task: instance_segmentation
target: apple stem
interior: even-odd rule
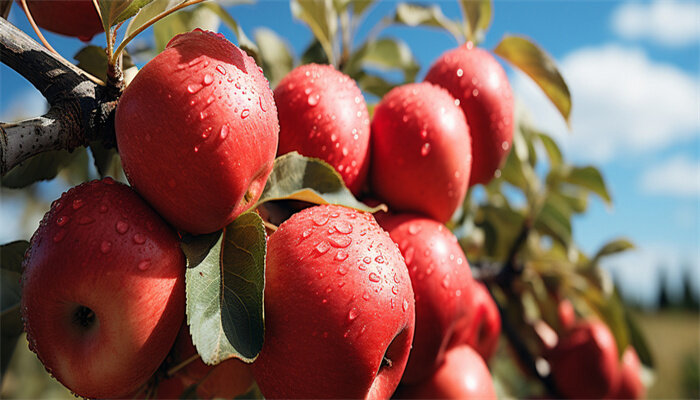
[[[199,354],[195,353],[194,355],[186,359],[178,364],[167,370],[166,375],[169,379],[171,377],[177,372],[191,363],[201,358]]]
[[[267,221],[263,221],[266,228],[272,231],[272,232],[276,232],[278,228],[278,226],[271,223]]]
[[[382,364],[385,365],[390,368],[393,366],[393,362],[388,358],[385,356],[383,356]]]

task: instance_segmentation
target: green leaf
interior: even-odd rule
[[[467,24],[468,39],[477,44],[483,40],[483,38],[491,23],[492,17],[492,5],[491,0],[460,0],[460,4]]]
[[[78,62],[77,66],[92,75],[104,81],[107,79],[108,59],[106,50],[98,46],[92,45],[88,45],[80,50],[73,58]],[[128,53],[124,52],[123,63],[123,69],[125,70],[134,66],[130,56]]]
[[[629,336],[627,324],[625,317],[625,311],[621,300],[615,291],[611,296],[606,296],[600,291],[591,287],[583,293],[584,298],[602,320],[610,329],[615,339],[620,357],[629,344]]]
[[[55,178],[59,171],[69,165],[75,160],[80,152],[80,149],[71,153],[65,150],[55,150],[41,153],[32,157],[10,170],[5,176],[1,178],[2,186],[10,188],[22,188],[42,180],[49,180]]]
[[[186,271],[187,318],[194,344],[203,361],[209,365],[217,364],[231,357],[237,357],[246,362],[253,362],[262,348],[264,334],[263,301],[265,259],[266,251],[265,230],[263,220],[254,211],[243,214],[219,233],[188,238],[182,246],[185,253],[188,257],[188,267]]]
[[[527,38],[515,36],[506,35],[497,46],[494,50],[494,52],[531,77],[540,87],[546,95],[552,102],[568,124],[571,110],[571,98],[568,87],[558,70],[552,57],[539,47]]]
[[[630,345],[634,348],[641,362],[642,363],[647,366],[653,368],[655,364],[653,355],[643,332],[640,328],[638,324],[629,311],[625,311],[625,320],[628,329]]]
[[[538,133],[537,136],[542,144],[548,156],[551,168],[556,168],[562,165],[563,161],[563,157],[558,145],[556,143],[549,135],[542,133]]]
[[[612,200],[609,193],[601,173],[596,167],[590,166],[584,167],[573,167],[567,171],[563,178],[565,182],[587,189],[597,195],[608,204],[612,204]]]
[[[383,39],[367,41],[360,49],[353,53],[344,69],[345,73],[354,78],[359,75],[360,71],[366,67],[373,67],[385,70],[390,70],[397,69],[403,72],[404,76],[404,82],[413,82],[420,68],[409,46],[404,42],[397,39],[383,38]]]
[[[499,260],[503,260],[508,256],[511,246],[515,241],[524,222],[525,218],[521,211],[512,209],[507,204],[499,205],[489,204],[479,208],[476,225],[485,231],[485,246],[488,254],[492,259]]]
[[[591,265],[597,264],[601,258],[610,255],[615,254],[629,250],[634,249],[635,245],[630,241],[624,238],[610,241],[601,247],[597,252],[594,257],[591,261]]]
[[[346,187],[340,175],[326,162],[318,159],[302,156],[295,151],[281,156],[275,160],[274,166],[261,197],[253,208],[268,201],[281,200],[298,200],[316,204],[336,204],[369,212],[385,210],[385,206],[369,207],[358,201]]]
[[[1,286],[0,297],[0,306],[1,310],[0,319],[0,376],[4,376],[5,371],[14,352],[14,349],[23,330],[20,313],[21,289],[20,280],[24,255],[29,245],[28,241],[16,241],[0,246],[0,282]]]
[[[562,245],[568,248],[572,241],[572,231],[570,217],[571,219],[572,211],[568,204],[559,196],[555,193],[551,193],[548,197],[545,203],[535,221],[534,227],[539,231],[550,236],[555,240],[559,241]]]
[[[220,4],[213,2],[208,2],[201,5],[201,7],[211,10],[215,14],[233,31],[237,38],[238,46],[246,52],[249,56],[253,57],[259,66],[261,63],[259,55],[259,50],[255,43],[249,39],[238,23]],[[237,1],[237,3],[247,3],[250,1]]]
[[[311,63],[324,64],[329,64],[329,59],[322,46],[318,40],[314,39],[304,52],[302,54],[300,62],[302,65]]]
[[[353,12],[355,16],[360,16],[366,12],[375,2],[375,0],[354,0],[352,1],[351,1],[353,8]]]
[[[262,63],[261,67],[270,83],[270,86],[274,88],[282,78],[288,74],[293,69],[294,63],[293,57],[286,42],[273,31],[265,28],[260,28],[254,32],[255,41],[258,46],[260,58]]]
[[[205,3],[194,7],[182,9],[171,14],[155,23],[153,26],[153,31],[155,39],[156,51],[159,53],[163,51],[170,40],[176,35],[194,30],[196,27],[204,30],[217,31],[219,27],[220,21],[219,17]]]
[[[128,36],[144,25],[152,19],[167,10],[186,0],[153,0],[142,8],[141,8],[133,19],[129,23],[124,36]]]
[[[338,27],[338,16],[332,0],[291,0],[290,5],[292,15],[297,19],[302,21],[307,24],[318,41],[324,50],[329,60],[334,61],[333,45]]]
[[[91,143],[89,147],[94,159],[94,164],[101,178],[108,176],[115,176],[121,167],[121,162],[115,148],[106,148],[99,140]]]
[[[416,4],[402,3],[398,3],[393,20],[396,23],[413,27],[420,26],[435,27],[444,29],[449,33],[459,42],[465,37],[460,30],[459,25],[445,16],[438,5],[426,6]]]
[[[111,27],[130,18],[138,13],[139,10],[153,0],[99,0],[100,13],[102,18],[103,28],[107,31]]]
[[[362,91],[376,96],[380,98],[398,85],[387,81],[381,77],[363,72],[361,72],[352,78],[357,81],[358,86]],[[373,107],[371,111],[369,106],[368,110],[371,116],[373,113]]]

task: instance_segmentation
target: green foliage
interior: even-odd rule
[[[483,37],[491,24],[492,16],[492,4],[491,0],[460,0],[459,3],[462,8],[466,25],[465,30],[467,33],[467,39],[477,44],[483,40]]]
[[[241,215],[221,232],[195,237],[188,237],[183,240],[182,247],[187,257],[186,284],[187,312],[187,320],[194,343],[204,362],[208,364],[217,364],[231,357],[236,357],[248,362],[254,361],[262,347],[264,334],[263,313],[264,270],[266,250],[265,231],[262,219],[254,211]]]
[[[13,353],[14,348],[23,330],[20,314],[20,302],[21,296],[20,277],[22,269],[22,262],[25,252],[30,244],[26,241],[17,241],[0,246],[0,260],[1,264],[0,271],[0,282],[1,286],[0,299],[0,377],[4,377],[5,372]]]

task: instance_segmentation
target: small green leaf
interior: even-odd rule
[[[374,212],[386,208],[382,206],[372,208],[358,201],[346,187],[340,175],[328,164],[322,160],[303,156],[295,152],[292,152],[281,156],[275,160],[274,167],[261,196],[254,208],[265,202],[277,200],[298,200],[318,204],[337,204],[363,211]]]
[[[2,186],[10,188],[22,188],[42,180],[49,180],[55,178],[59,171],[72,163],[77,157],[81,150],[77,150],[71,153],[65,150],[55,150],[38,154],[11,169],[5,176],[1,178]]]
[[[297,19],[307,24],[318,41],[326,53],[329,60],[334,61],[333,45],[338,27],[338,16],[332,0],[291,0],[290,5],[292,15]]]
[[[635,245],[630,241],[624,238],[622,239],[617,239],[609,242],[602,246],[595,255],[591,262],[592,266],[593,265],[597,264],[601,258],[610,255],[615,254],[629,250],[634,249]]]
[[[560,197],[553,192],[547,199],[535,221],[534,227],[539,231],[550,236],[554,239],[558,241],[564,246],[568,248],[571,243],[572,239],[571,217],[572,211],[568,204]]]
[[[209,9],[221,19],[221,21],[233,31],[237,38],[238,46],[246,52],[249,56],[253,57],[259,66],[261,63],[259,55],[259,50],[255,43],[249,39],[238,23],[220,4],[213,2],[208,2],[201,5],[202,8]],[[236,1],[236,3],[248,3],[248,1]]]
[[[262,63],[261,67],[270,83],[270,86],[274,88],[282,78],[288,74],[293,69],[294,63],[293,57],[286,42],[273,31],[265,28],[260,28],[254,32],[255,41],[258,46],[260,57]]]
[[[189,32],[197,28],[212,31],[217,31],[219,27],[220,21],[219,17],[212,11],[210,7],[205,7],[206,3],[197,6],[183,9],[175,12],[160,20],[153,25],[153,31],[155,39],[156,51],[159,53],[163,51],[170,40],[178,34]]]
[[[351,1],[353,8],[353,12],[356,17],[360,16],[366,12],[375,2],[375,0],[354,0],[352,1]]]
[[[88,45],[80,50],[73,58],[78,62],[77,66],[92,75],[104,81],[107,79],[108,60],[106,50],[98,46],[92,45]],[[123,63],[123,69],[125,70],[134,66],[130,56],[128,53],[124,52]]]
[[[253,362],[262,348],[264,333],[263,300],[265,259],[266,251],[265,230],[263,220],[253,211],[241,215],[221,232],[192,238],[182,247],[188,257],[188,266],[186,274],[187,318],[194,344],[203,361],[209,365],[217,364],[231,357],[237,357],[246,362]]]
[[[539,47],[527,38],[515,36],[506,35],[497,46],[494,50],[494,52],[528,75],[537,83],[568,123],[571,110],[571,98],[568,87],[558,70],[552,57]]]
[[[566,182],[589,190],[597,195],[608,204],[612,204],[612,200],[609,193],[601,173],[596,167],[590,166],[584,167],[574,167],[568,170],[562,179]]]
[[[376,75],[361,72],[352,78],[357,81],[358,86],[362,91],[376,96],[380,98],[397,86],[396,84],[389,82],[382,78]],[[371,116],[373,112],[368,108],[369,111]]]
[[[491,0],[460,0],[460,4],[467,24],[468,39],[477,44],[483,40],[483,38],[491,23],[492,17],[492,4]]]
[[[94,159],[94,164],[101,178],[108,176],[116,176],[121,168],[121,160],[115,148],[106,148],[99,140],[91,143],[89,147]]]
[[[99,0],[99,6],[102,19],[103,28],[107,31],[113,26],[128,19],[137,14],[139,10],[153,0]]]
[[[21,273],[21,267],[25,252],[29,246],[29,242],[27,241],[21,240],[8,243],[0,246],[0,268],[17,273]]]
[[[556,168],[563,164],[563,157],[558,145],[556,143],[549,135],[542,133],[538,133],[537,136],[539,139],[548,155],[551,168]]]
[[[629,311],[625,311],[625,322],[626,322],[629,334],[630,345],[634,348],[641,362],[642,363],[647,366],[653,368],[655,364],[653,355],[643,332],[638,325],[638,324]]]
[[[345,73],[354,78],[359,75],[362,69],[366,67],[372,67],[384,70],[392,70],[397,69],[403,72],[404,76],[404,83],[413,82],[420,68],[409,46],[404,42],[397,39],[383,38],[383,39],[367,41],[362,47],[352,54],[344,69]]]
[[[393,20],[396,23],[413,27],[418,26],[424,26],[442,28],[452,35],[459,43],[465,37],[460,30],[459,25],[445,16],[438,5],[426,6],[416,4],[402,3],[398,3]]]
[[[313,39],[311,43],[307,48],[302,54],[300,62],[302,65],[307,64],[313,63],[322,64],[329,64],[330,62],[327,55],[319,41],[317,39]]]
[[[186,0],[153,0],[142,8],[141,8],[133,19],[129,23],[124,36],[128,36],[144,25],[152,19],[167,10]]]

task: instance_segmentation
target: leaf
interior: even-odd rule
[[[376,75],[375,75],[362,72],[352,79],[356,79],[358,86],[363,92],[367,92],[380,98],[397,86],[397,85],[387,81]],[[373,113],[373,107],[371,112],[368,106],[368,110],[371,116]]]
[[[258,46],[260,58],[262,63],[261,67],[270,83],[270,86],[274,88],[282,78],[288,74],[293,69],[294,63],[293,57],[286,42],[273,31],[265,28],[260,28],[254,32],[255,41]]]
[[[589,190],[597,195],[608,204],[612,204],[612,200],[608,191],[601,173],[596,167],[590,166],[584,167],[573,167],[564,175],[563,180],[569,183]]]
[[[98,46],[92,45],[88,45],[80,50],[73,58],[78,62],[77,66],[92,75],[104,81],[108,80],[107,79],[108,59],[106,50]],[[134,66],[134,65],[128,53],[124,52],[123,63],[123,69],[125,70]]]
[[[300,62],[303,66],[303,64],[315,63],[320,64],[329,64],[328,56],[323,49],[320,43],[316,38],[312,42],[303,53]]]
[[[642,363],[647,366],[653,368],[655,364],[653,355],[643,332],[640,328],[638,324],[629,311],[625,311],[625,320],[628,329],[630,345],[634,348],[641,362]]]
[[[171,14],[155,23],[153,26],[153,31],[155,39],[156,51],[159,53],[163,51],[170,40],[177,35],[182,33],[189,32],[197,28],[213,31],[217,31],[220,23],[219,17],[208,7],[205,7],[206,3],[194,7],[182,9]]]
[[[253,362],[262,348],[264,334],[263,301],[265,259],[266,251],[265,230],[263,220],[253,211],[241,215],[232,223],[218,233],[191,238],[189,243],[183,245],[183,250],[190,258],[194,254],[200,256],[188,259],[186,275],[187,318],[194,344],[205,363],[213,365],[235,356],[246,362]],[[209,249],[202,258],[203,250]],[[217,241],[212,245],[214,237]]]
[[[208,2],[201,5],[201,7],[209,9],[215,14],[233,31],[237,38],[238,46],[246,52],[249,56],[253,57],[258,65],[262,64],[259,57],[259,50],[255,43],[249,39],[238,23],[220,4],[213,2]],[[248,1],[237,1],[237,3],[248,3]]]
[[[292,15],[297,19],[302,21],[307,24],[318,41],[324,50],[329,60],[333,60],[333,45],[336,35],[338,27],[338,16],[334,6],[332,0],[291,0],[290,5]]]
[[[492,17],[492,5],[491,0],[460,0],[460,4],[467,24],[468,39],[473,42],[480,43],[482,40],[491,23]]]
[[[346,187],[342,179],[332,166],[321,160],[302,156],[295,151],[281,156],[275,160],[274,166],[263,193],[253,209],[268,201],[279,200],[299,200],[317,204],[336,204],[357,209],[362,211],[373,212],[386,208],[382,206],[372,208],[358,201]]]
[[[621,300],[616,292],[609,296],[604,296],[602,292],[596,289],[591,287],[583,293],[583,297],[610,329],[616,341],[618,352],[618,356],[620,357],[629,344],[629,337],[625,313]]]
[[[571,110],[571,98],[568,87],[558,70],[552,57],[539,47],[527,38],[515,36],[506,35],[497,46],[494,50],[494,52],[531,77],[540,87],[546,95],[552,102],[568,124]]]
[[[556,168],[563,164],[563,157],[558,145],[556,143],[549,135],[542,133],[538,133],[537,136],[544,148],[548,156],[551,168]]]
[[[600,248],[593,258],[590,263],[591,265],[595,265],[599,262],[600,258],[610,255],[615,254],[629,250],[635,248],[635,245],[630,241],[626,239],[617,239],[607,243]]]
[[[91,142],[89,147],[94,159],[94,164],[101,178],[112,175],[113,177],[116,173],[121,167],[121,162],[115,148],[107,148],[99,141]]]
[[[488,256],[496,260],[502,260],[506,259],[510,251],[510,246],[514,243],[525,220],[525,217],[521,211],[515,210],[504,204],[499,206],[492,204],[480,207],[477,225],[484,230],[486,237],[485,244]]]
[[[568,204],[555,193],[551,193],[548,197],[542,209],[536,218],[534,226],[537,230],[550,236],[554,239],[558,241],[564,246],[568,248],[572,240],[572,231],[570,219],[572,212]]]
[[[38,181],[54,179],[59,171],[69,165],[74,161],[81,150],[78,150],[71,153],[66,150],[55,150],[41,153],[32,157],[11,169],[5,176],[1,178],[2,186],[9,188],[22,188],[30,185]]]
[[[152,0],[151,2],[140,9],[133,19],[129,22],[124,36],[128,36],[143,26],[153,18],[159,15],[166,10],[186,0]]]
[[[353,12],[356,17],[360,16],[366,12],[375,2],[375,0],[354,0],[352,1],[351,1],[353,8]]]
[[[360,49],[353,53],[344,69],[345,73],[354,78],[365,67],[373,67],[385,70],[390,70],[397,69],[403,72],[404,76],[404,82],[413,82],[420,68],[409,46],[404,42],[397,39],[383,38],[383,39],[367,41]]]
[[[420,26],[424,26],[441,28],[450,33],[459,43],[464,36],[460,30],[458,24],[446,17],[439,6],[435,5],[430,6],[426,6],[415,4],[403,3],[399,3],[396,8],[395,14],[393,20],[396,23],[413,27]]]
[[[14,349],[23,330],[20,313],[21,290],[20,281],[22,266],[24,255],[29,245],[28,241],[16,241],[0,246],[0,282],[1,286],[0,297],[0,306],[1,310],[0,319],[0,376],[4,376],[5,371],[14,352]]]
[[[111,27],[132,17],[143,7],[154,0],[98,0],[104,30],[107,31]]]

